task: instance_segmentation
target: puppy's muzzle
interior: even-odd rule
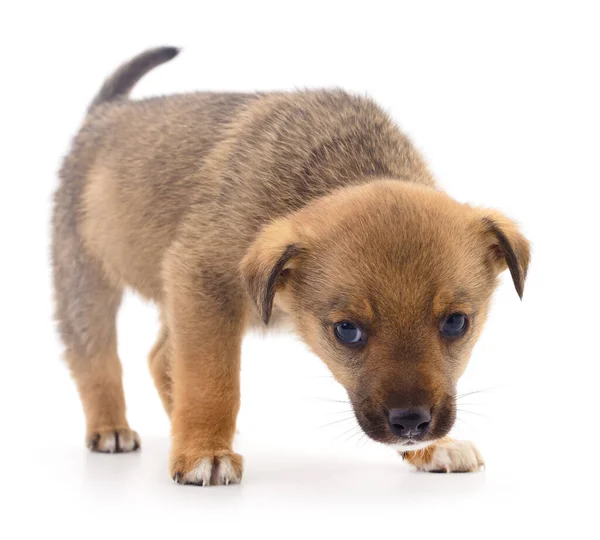
[[[431,423],[431,411],[423,407],[412,407],[410,408],[393,408],[389,410],[388,417],[389,426],[393,434],[400,438],[407,439],[417,439],[425,435],[429,430]]]

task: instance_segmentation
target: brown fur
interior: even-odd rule
[[[204,458],[213,463],[212,483],[230,481],[215,473],[225,455],[234,469],[233,480],[241,478],[242,458],[231,452],[239,401],[239,373],[241,338],[249,326],[289,319],[306,342],[323,359],[348,392],[362,428],[377,441],[395,442],[382,417],[389,407],[428,405],[434,412],[430,441],[445,435],[454,423],[454,390],[482,326],[497,276],[508,265],[521,295],[529,258],[528,244],[511,221],[497,213],[460,204],[438,190],[421,156],[383,111],[371,101],[339,90],[260,94],[199,93],[130,101],[125,94],[146,71],[177,54],[173,48],[150,50],[119,69],[97,96],[62,168],[53,221],[53,257],[58,321],[70,365],[84,404],[90,441],[109,431],[128,430],[116,344],[115,318],[124,286],[132,288],[159,305],[164,325],[148,362],[172,426],[171,476],[183,482]],[[362,350],[348,349],[333,338],[333,323],[346,319],[360,322],[369,333],[369,342]],[[449,344],[438,333],[440,317],[458,310],[472,317],[468,335]]]

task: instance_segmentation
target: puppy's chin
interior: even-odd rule
[[[424,441],[422,442],[416,442],[411,444],[405,443],[389,443],[386,445],[397,451],[402,452],[413,451],[423,449],[429,446],[436,441]]]

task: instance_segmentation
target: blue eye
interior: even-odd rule
[[[459,313],[454,313],[447,316],[442,323],[440,330],[441,335],[448,338],[453,338],[458,337],[464,334],[467,329],[468,325],[468,321],[467,317],[463,314]]]
[[[364,334],[358,326],[349,321],[342,321],[334,325],[334,331],[337,338],[341,343],[348,345],[355,345],[364,342],[365,340]]]

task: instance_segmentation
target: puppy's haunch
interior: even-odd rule
[[[123,289],[129,286],[160,306],[162,329],[150,356],[150,369],[172,425],[171,476],[178,482],[205,485],[239,482],[242,476],[242,458],[231,449],[239,403],[239,369],[242,336],[250,326],[289,322],[349,393],[358,422],[369,437],[398,450],[421,470],[477,470],[483,462],[474,447],[446,438],[455,420],[455,389],[483,325],[499,273],[508,268],[521,296],[529,263],[529,245],[514,223],[499,213],[458,203],[437,188],[421,156],[391,120],[373,101],[337,90],[255,94],[197,93],[130,101],[126,95],[144,73],[176,56],[178,50],[166,47],[147,51],[119,68],[99,91],[60,171],[61,184],[55,195],[52,248],[57,317],[69,365],[79,390],[87,420],[88,442],[93,450],[111,452],[137,450],[140,440],[127,424],[115,323]]]

